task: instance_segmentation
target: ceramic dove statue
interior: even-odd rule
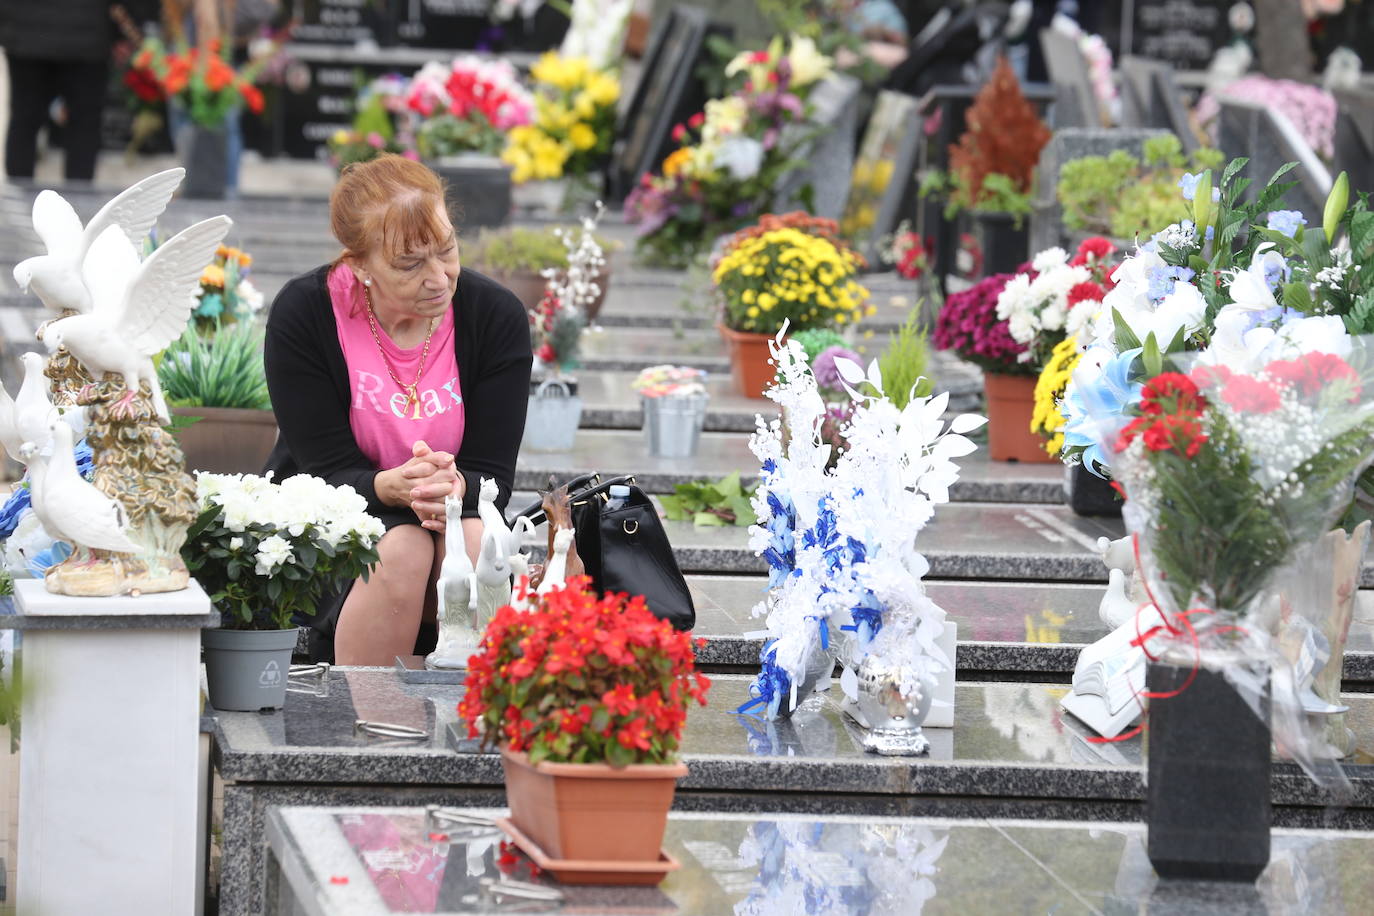
[[[470,655],[477,651],[482,633],[474,626],[473,616],[477,600],[476,572],[467,554],[461,523],[462,500],[450,494],[445,501],[446,527],[445,554],[437,584],[438,610],[438,637],[435,650],[425,659],[427,668],[465,669]]]
[[[542,579],[536,593],[542,595],[562,586],[566,579],[567,561],[568,553],[574,542],[574,531],[570,528],[561,528],[554,534],[554,551],[546,563]]]
[[[107,372],[120,376],[126,392],[110,410],[114,416],[130,416],[130,405],[142,382],[148,383],[156,413],[163,423],[171,422],[151,358],[182,334],[195,304],[194,294],[205,266],[209,264],[232,223],[227,216],[217,216],[192,225],[155,250],[141,265],[131,244],[118,227],[108,227],[93,244],[83,267],[94,300],[92,313],[61,318],[45,325],[38,334],[51,353],[65,346],[98,382]]]
[[[44,457],[32,441],[20,448],[29,466],[32,489],[31,499],[34,511],[50,536],[73,544],[77,551],[68,562],[88,566],[96,561],[89,551],[96,549],[120,553],[137,553],[140,548],[126,535],[127,517],[121,504],[106,495],[82,477],[77,468],[73,450],[73,432],[65,422],[59,420],[51,424],[52,454]]]
[[[477,606],[474,612],[473,621],[479,640],[498,609],[510,602],[512,593],[511,584],[511,570],[507,554],[501,549],[499,536],[487,530],[483,535],[481,548],[476,569],[477,587]]]
[[[32,290],[54,313],[69,310],[84,314],[93,311],[93,283],[83,275],[82,266],[96,239],[108,228],[116,226],[138,254],[144,239],[166,207],[185,173],[179,166],[145,178],[106,203],[84,228],[72,206],[55,191],[43,190],[35,200],[32,213],[33,227],[46,247],[46,254],[24,260],[15,267],[14,276],[19,287],[26,292]]]
[[[23,462],[19,452],[24,443],[32,442],[40,452],[45,450],[50,440],[50,424],[56,412],[48,396],[48,381],[43,374],[44,360],[39,353],[27,352],[20,357],[24,368],[24,377],[17,395],[12,399],[0,385],[0,441],[12,459]]]

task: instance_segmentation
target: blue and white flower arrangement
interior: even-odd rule
[[[836,358],[836,368],[855,409],[841,431],[848,444],[830,470],[831,449],[819,436],[826,408],[802,346],[780,335],[769,345],[781,379],[765,394],[781,408],[782,419],[759,420],[750,447],[762,463],[760,485],[752,500],[758,521],[750,530],[750,548],[769,562],[769,594],[752,612],[767,619],[760,674],[751,687],[752,699],[740,711],[761,707],[769,718],[791,712],[832,663],[844,635],[842,689],[851,700],[857,696],[857,666],[872,652],[909,673],[908,694],[954,664],[936,643],[944,631],[945,612],[926,596],[921,581],[930,565],[916,547],[917,537],[960,474],[955,461],[977,447],[966,435],[987,421],[967,413],[944,422],[949,394],[912,398],[901,411],[885,394],[876,360],[865,370],[850,359]]]

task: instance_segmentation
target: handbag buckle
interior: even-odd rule
[[[628,519],[623,521],[622,526],[625,534],[631,536],[637,533],[639,526],[638,520],[634,519]]]

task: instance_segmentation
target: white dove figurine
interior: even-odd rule
[[[156,413],[164,423],[171,422],[151,358],[182,334],[195,304],[193,296],[205,268],[233,223],[227,216],[217,216],[192,225],[159,247],[140,265],[133,247],[118,227],[108,227],[94,243],[82,268],[95,295],[93,312],[54,320],[41,328],[38,335],[52,353],[64,345],[98,381],[108,372],[121,376],[126,392],[111,410],[114,415],[126,414],[143,380],[149,384]]]
[[[71,543],[79,554],[86,554],[85,566],[95,562],[88,551],[97,549],[120,553],[137,553],[141,549],[124,533],[128,522],[124,507],[84,479],[78,471],[73,450],[73,431],[64,421],[58,420],[51,425],[52,456],[42,456],[32,441],[20,448],[30,469],[32,507],[49,534],[55,538]]]
[[[566,579],[566,563],[569,550],[574,540],[575,534],[574,530],[570,528],[563,528],[554,533],[554,553],[547,561],[543,578],[537,590],[537,594],[542,595],[562,586]]]
[[[46,254],[23,260],[14,269],[15,280],[23,291],[31,290],[53,311],[71,310],[88,314],[93,308],[92,284],[82,273],[82,265],[95,240],[108,228],[116,226],[138,252],[143,240],[164,210],[184,175],[184,168],[177,167],[153,175],[133,185],[105,204],[84,228],[76,212],[62,196],[51,190],[42,191],[35,200],[32,213],[33,227],[46,247]]]
[[[55,410],[48,396],[49,383],[43,374],[45,363],[43,357],[35,352],[27,352],[20,357],[24,367],[24,377],[16,397],[12,399],[4,388],[0,385],[0,441],[12,459],[22,461],[19,452],[24,442],[33,442],[40,452],[46,448],[50,439],[49,429]]]

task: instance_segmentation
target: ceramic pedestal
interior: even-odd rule
[[[197,912],[198,858],[204,838],[198,831],[199,652],[201,627],[214,625],[207,596],[194,582],[188,590],[139,597],[79,598],[48,594],[39,579],[15,582],[25,679],[21,718],[19,818],[18,904],[20,912],[132,914]]]

